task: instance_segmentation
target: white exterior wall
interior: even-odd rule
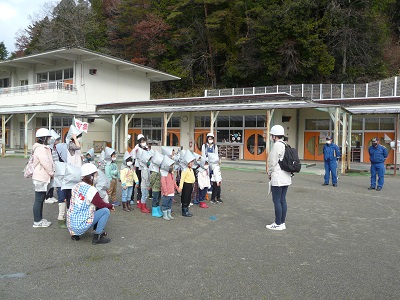
[[[78,110],[83,111],[95,111],[95,105],[109,103],[120,102],[147,101],[150,97],[150,80],[146,78],[144,73],[131,70],[127,71],[119,71],[117,66],[98,61],[82,62],[78,61],[76,65],[76,80],[79,98]],[[89,69],[97,69],[96,75],[89,75]]]

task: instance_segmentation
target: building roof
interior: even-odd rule
[[[315,103],[300,97],[293,97],[286,93],[270,93],[268,94],[247,95],[233,96],[199,97],[188,98],[162,99],[146,101],[141,101],[125,103],[113,103],[98,105],[96,107],[96,113],[101,114],[144,113],[179,112],[210,111],[224,111],[274,109],[319,108],[335,107],[339,105],[330,105]]]
[[[10,71],[13,68],[18,68],[31,69],[34,64],[42,64],[51,66],[56,64],[56,60],[63,59],[74,61],[78,59],[78,57],[83,61],[101,61],[116,65],[121,72],[125,71],[134,70],[140,72],[146,73],[146,75],[150,80],[152,82],[178,80],[181,78],[155,69],[128,61],[80,47],[73,48],[69,47],[59,49],[30,55],[10,60],[0,61],[0,70]]]

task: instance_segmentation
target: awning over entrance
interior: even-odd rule
[[[323,104],[314,102],[305,98],[298,97],[294,97],[286,93],[271,93],[273,94],[251,95],[229,96],[207,97],[182,98],[176,99],[164,99],[124,103],[114,103],[98,105],[95,111],[99,114],[144,113],[185,112],[204,111],[224,111],[247,110],[289,109],[310,108],[320,108],[337,107],[340,105],[330,104]]]

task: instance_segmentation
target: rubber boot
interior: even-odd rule
[[[150,213],[150,210],[147,209],[146,203],[141,203],[141,212],[144,213]]]
[[[66,221],[64,220],[58,220],[58,227],[61,229],[66,229],[68,228],[66,224]]]
[[[168,210],[167,211],[167,215],[170,220],[174,220],[174,216],[173,218],[171,214],[172,210],[170,209]]]
[[[60,229],[67,229],[66,223],[65,221],[66,203],[64,202],[58,204],[59,208],[58,221],[58,225]]]
[[[158,207],[152,207],[152,212],[151,210],[152,216],[152,217],[156,217],[158,218],[163,216],[163,214],[159,214]]]
[[[200,208],[209,208],[209,205],[208,207],[205,201],[201,201],[199,205]]]
[[[58,218],[56,219],[61,220],[65,220],[66,204],[67,203],[63,202],[58,204],[59,210]]]
[[[169,221],[170,219],[168,216],[168,210],[164,211],[163,212],[163,219]]]
[[[158,213],[162,216],[163,214],[162,209],[161,211],[161,206],[157,206]]]
[[[97,244],[102,244],[109,243],[111,241],[110,238],[108,238],[101,234],[98,234],[94,233],[93,235],[92,244],[96,245]]]
[[[187,217],[192,217],[192,213],[191,215],[188,208],[182,208],[182,216]]]

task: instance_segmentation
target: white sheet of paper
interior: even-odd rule
[[[269,181],[268,190],[268,194],[272,193],[271,192],[271,181]]]

